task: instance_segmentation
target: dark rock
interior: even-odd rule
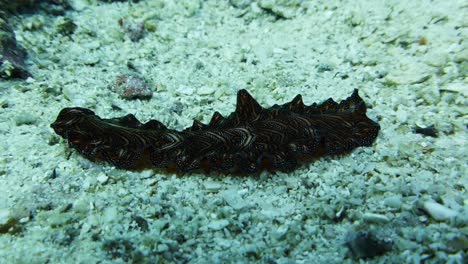
[[[73,34],[77,27],[77,25],[69,18],[65,17],[57,24],[56,29],[58,33],[68,36]]]
[[[392,249],[393,243],[391,239],[379,239],[373,234],[369,232],[360,231],[358,232],[352,232],[347,235],[346,241],[346,245],[349,249],[351,253],[355,258],[364,259],[376,257],[384,254]]]
[[[132,219],[137,225],[140,229],[141,231],[145,232],[149,230],[149,225],[147,221],[147,220],[140,216],[133,216]]]
[[[0,234],[5,234],[7,233],[13,235],[19,233],[23,230],[23,228],[18,219],[14,218],[10,218],[2,224],[0,222]]]
[[[438,136],[438,132],[434,125],[430,125],[432,126],[425,127],[425,128],[417,126],[413,128],[414,133],[421,134],[425,136],[433,137],[437,138]]]
[[[8,24],[7,20],[0,16],[0,78],[6,78],[4,79],[13,78],[26,78],[30,76],[29,72],[27,71],[26,66],[24,61],[26,57],[26,51],[21,47],[17,44],[14,33],[12,29]]]

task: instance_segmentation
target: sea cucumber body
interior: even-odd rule
[[[268,109],[262,108],[245,89],[238,92],[236,111],[226,118],[215,112],[210,123],[206,125],[194,120],[193,126],[182,131],[170,130],[157,120],[152,120],[144,124],[140,123],[133,115],[110,119],[102,119],[86,108],[66,108],[61,111],[56,121],[51,125],[57,134],[68,140],[70,146],[92,161],[106,161],[121,169],[138,169],[152,167],[188,172],[201,169],[205,171],[215,170],[226,173],[237,172],[246,174],[255,173],[265,169],[272,171],[291,171],[297,167],[298,161],[328,155],[343,154],[357,147],[371,145],[377,136],[380,126],[366,116],[366,107],[356,89],[350,97],[338,104],[330,99],[319,105],[304,106],[300,95],[296,96],[292,101],[283,105],[276,105]]]

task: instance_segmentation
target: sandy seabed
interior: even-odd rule
[[[163,1],[114,2],[75,0],[65,16],[53,16],[42,12],[22,14],[10,18],[18,43],[28,51],[28,68],[32,76],[25,80],[0,80],[0,263],[248,263],[335,263],[352,262],[389,263],[466,263],[468,246],[467,101],[468,90],[467,5],[465,1],[255,1],[247,0],[217,1]],[[227,115],[234,110],[236,91],[246,87],[263,106],[286,103],[300,92],[306,104],[323,101],[330,97],[339,100],[346,98],[356,87],[369,106],[368,115],[380,123],[381,131],[373,146],[357,149],[349,155],[322,158],[291,173],[264,173],[256,177],[243,177],[195,174],[180,176],[157,170],[133,172],[116,169],[109,165],[90,162],[68,148],[49,126],[63,107],[78,106],[90,108],[102,117],[114,117],[132,113],[142,120],[157,119],[172,128],[180,129],[191,125],[193,118],[207,122],[215,110]],[[148,100],[125,100],[112,88],[119,76],[131,72],[145,79],[154,95]],[[415,128],[431,128],[437,137],[416,133]],[[70,32],[62,28],[71,22],[77,26]]]

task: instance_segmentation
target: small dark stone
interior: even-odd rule
[[[52,179],[56,179],[57,177],[57,171],[55,167],[50,174],[51,175],[47,178]]]
[[[175,242],[176,240],[179,245],[180,245],[186,242],[187,240],[185,236],[184,235],[184,234],[177,233],[179,234],[175,234],[174,236]]]
[[[18,219],[14,218],[9,218],[4,224],[0,224],[0,234],[3,234],[8,233],[14,235],[12,234],[16,234],[22,231],[22,227],[20,224]]]
[[[380,71],[376,72],[376,78],[381,79],[388,75],[388,72],[383,70],[384,71]]]
[[[63,35],[68,36],[73,34],[77,27],[77,25],[69,18],[65,17],[63,20],[58,23],[56,28],[58,33],[62,34]]]
[[[149,230],[149,225],[147,221],[147,220],[140,216],[133,216],[132,219],[137,225],[141,230],[145,232]]]
[[[91,236],[91,241],[96,241],[100,240],[100,236],[99,233],[92,233]]]
[[[183,112],[184,108],[184,105],[183,104],[179,102],[175,102],[173,106],[171,107],[171,111],[172,111],[177,114],[179,115]]]
[[[421,134],[425,136],[433,137],[437,138],[438,136],[438,131],[433,124],[429,126],[424,128],[422,127],[417,126],[413,128],[414,133]]]
[[[317,66],[317,71],[320,73],[328,71],[332,71],[333,69],[333,67],[331,65],[322,63]]]
[[[360,231],[358,232],[352,232],[347,235],[346,241],[346,245],[349,249],[351,253],[355,258],[364,259],[376,257],[384,254],[392,249],[393,243],[390,239],[379,239],[373,234],[368,232]]]
[[[346,218],[347,214],[347,210],[348,210],[347,206],[343,206],[338,212],[337,211],[333,220],[338,223],[339,222],[340,222],[344,219]]]
[[[345,73],[341,73],[337,75],[339,76],[337,77],[339,77],[343,80],[350,78],[349,77],[349,75]]]
[[[123,110],[120,106],[113,104],[111,104],[111,106],[112,110],[119,111]]]
[[[73,207],[73,204],[69,203],[66,205],[60,210],[62,213],[70,211]]]

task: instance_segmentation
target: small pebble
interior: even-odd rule
[[[5,208],[1,208],[3,209],[0,209],[0,225],[3,225],[7,223],[10,218],[11,213],[9,209]]]
[[[274,187],[273,191],[276,195],[280,195],[286,193],[288,188],[286,187],[288,186],[277,186],[275,187]]]
[[[157,246],[157,252],[161,253],[166,251],[170,248],[165,244],[161,244]]]
[[[152,91],[147,84],[143,77],[133,74],[121,74],[117,79],[113,85],[111,85],[110,89],[118,93],[122,98],[130,100],[135,99],[150,99],[152,96]]]
[[[110,223],[116,221],[117,217],[117,216],[119,213],[117,208],[118,207],[112,206],[104,209],[103,216],[102,218],[104,222]]]
[[[385,77],[386,84],[390,85],[411,84],[415,84],[422,83],[431,78],[432,72],[431,68],[428,65],[420,63],[413,64],[405,64],[391,72]]]
[[[423,208],[432,218],[436,220],[441,221],[449,220],[457,216],[457,212],[445,206],[435,202],[428,201],[423,204]]]
[[[102,173],[98,175],[96,179],[98,179],[96,180],[102,184],[106,183],[108,179],[108,176],[104,174],[103,175]]]
[[[188,95],[192,95],[194,93],[194,89],[190,87],[186,86],[180,86],[179,88],[178,86],[177,92],[181,94]]]
[[[218,182],[212,181],[208,181],[204,183],[204,186],[206,190],[211,192],[215,192],[219,191],[222,187],[222,186],[223,185]]]
[[[224,219],[220,220],[215,220],[211,221],[208,225],[209,228],[213,230],[220,230],[224,228],[229,225],[229,221]]]
[[[252,0],[230,0],[229,3],[233,6],[237,8],[246,8],[251,4]]]
[[[223,192],[222,191],[222,196],[226,203],[234,209],[237,210],[241,210],[247,206],[247,205],[243,198],[234,190],[227,190]]]
[[[327,71],[331,71],[333,70],[333,66],[328,64],[320,63],[317,67],[317,71],[320,73],[322,73]]]
[[[90,207],[89,202],[87,199],[83,198],[79,198],[79,199],[74,200],[73,204],[73,208],[76,213],[78,213],[83,214],[88,212]]]
[[[388,197],[384,199],[384,204],[392,208],[396,209],[400,209],[402,205],[402,199],[401,195],[393,195],[395,196]]]
[[[286,234],[287,233],[289,228],[287,227],[289,226],[283,225],[281,226],[275,231],[274,235],[277,240],[279,240],[283,239]]]
[[[198,89],[198,94],[201,95],[208,95],[214,93],[215,89],[212,87],[206,86],[204,86]]]
[[[453,81],[444,86],[444,91],[449,91],[453,93],[457,93],[461,94],[466,97],[468,96],[468,89],[466,89],[466,85],[461,81]]]
[[[145,24],[143,23],[132,23],[128,21],[120,18],[118,22],[124,32],[132,42],[136,42],[143,38],[145,33]]]
[[[21,112],[15,116],[15,121],[17,126],[24,125],[31,125],[36,123],[37,122],[37,118],[31,114],[27,112]]]
[[[390,220],[384,215],[372,213],[364,213],[362,217],[363,217],[364,221],[372,223],[380,223],[378,224],[388,223]]]

